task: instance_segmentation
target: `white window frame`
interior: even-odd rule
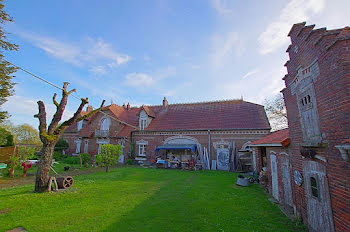
[[[84,153],[88,153],[88,149],[89,141],[87,138],[85,141],[84,139]]]
[[[139,146],[139,156],[146,156],[146,152],[147,144],[141,144],[137,145]]]
[[[146,127],[147,123],[147,119],[141,119],[140,122],[140,130],[144,130]]]
[[[75,154],[80,154],[81,148],[81,140],[79,139],[80,140],[75,140],[76,147],[75,152]]]
[[[83,125],[83,120],[82,120],[78,122],[77,123],[77,130],[78,132],[82,129]]]
[[[146,156],[146,151],[148,143],[148,142],[144,140],[139,140],[141,141],[137,141],[136,143],[138,146],[138,156]]]
[[[110,119],[107,117],[103,117],[100,121],[100,130],[103,131],[108,131],[110,126]]]

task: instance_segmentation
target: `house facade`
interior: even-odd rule
[[[314,29],[314,25],[307,26],[303,23],[293,25],[290,31],[291,44],[287,49],[290,59],[286,63],[288,74],[283,78],[286,87],[282,91],[287,111],[290,143],[287,147],[278,147],[265,146],[262,150],[255,149],[259,158],[265,156],[270,187],[268,188],[271,194],[281,203],[293,208],[295,214],[300,215],[304,223],[308,225],[310,231],[350,231],[350,139],[350,27],[333,30],[327,30],[326,28]],[[290,179],[292,198],[283,196],[283,188],[287,175]],[[253,144],[262,146],[261,141],[255,141]],[[259,154],[263,149],[266,154]]]
[[[179,104],[169,104],[165,97],[161,105],[134,107],[127,105],[119,106],[114,104],[104,107],[102,111],[84,121],[71,126],[65,132],[63,137],[69,144],[68,154],[88,153],[92,155],[98,154],[100,145],[108,143],[113,144],[121,144],[124,148],[121,162],[131,158],[141,163],[149,163],[160,157],[167,160],[170,156],[188,160],[190,155],[194,153],[207,154],[209,166],[215,161],[217,169],[224,170],[232,170],[233,162],[232,158],[234,154],[247,152],[251,141],[261,138],[270,133],[270,126],[263,106],[241,100],[233,100],[197,103]]]

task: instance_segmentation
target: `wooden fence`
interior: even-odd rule
[[[10,147],[0,147],[0,163],[5,163],[9,165],[11,162],[10,157],[18,152],[18,146],[12,146]]]

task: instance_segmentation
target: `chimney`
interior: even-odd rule
[[[93,111],[93,107],[90,105],[88,105],[86,109],[86,112],[89,113]]]
[[[167,107],[168,106],[168,102],[166,98],[167,97],[164,97],[163,102],[163,107]]]
[[[128,109],[129,111],[130,107],[129,101],[126,107],[127,111]]]

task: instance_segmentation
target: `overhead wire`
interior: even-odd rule
[[[53,87],[63,91],[64,89],[52,83],[37,75],[15,64],[9,61],[4,59],[5,58],[1,58],[1,59],[10,64],[18,69],[23,71],[24,72],[37,79]],[[100,112],[105,115],[114,120],[118,121],[118,122],[134,128],[136,129],[140,129],[139,128],[135,126],[111,116],[101,110]],[[71,96],[79,100],[81,100],[81,97],[74,95],[76,94],[71,94]]]

